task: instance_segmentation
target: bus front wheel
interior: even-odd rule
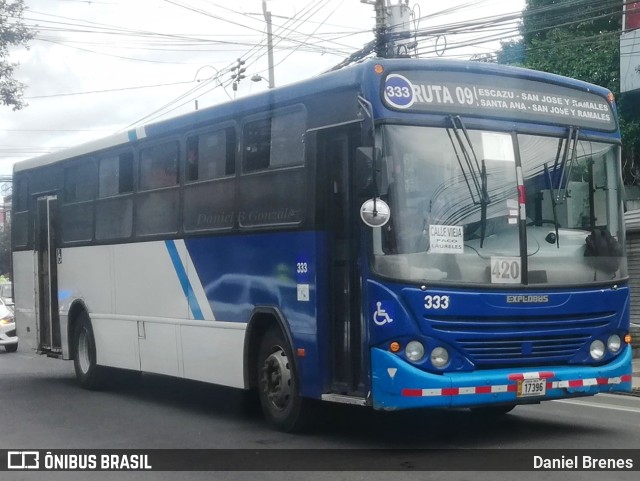
[[[85,389],[94,390],[101,389],[104,385],[104,368],[97,365],[96,360],[96,351],[95,340],[90,320],[86,312],[81,312],[78,317],[74,332],[74,346],[75,350],[74,361],[75,372],[80,385]]]
[[[257,373],[259,397],[263,413],[267,421],[278,430],[286,432],[293,432],[300,431],[308,427],[311,416],[310,411],[310,401],[301,397],[299,393],[299,385],[291,349],[280,330],[273,326],[265,334],[261,342],[257,366]]]

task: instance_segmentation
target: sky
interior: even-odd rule
[[[24,96],[28,106],[19,111],[0,106],[0,180],[10,175],[15,162],[77,145],[140,125],[183,114],[198,108],[203,108],[268,89],[266,27],[261,0],[69,0],[26,0],[25,23],[38,32],[28,49],[12,48],[11,60],[20,63],[14,76],[25,85]],[[318,75],[337,64],[372,40],[375,23],[374,6],[355,0],[268,0],[265,5],[272,15],[276,87]],[[461,33],[460,27],[481,18],[518,13],[524,8],[524,0],[410,0],[415,28],[429,33],[419,39],[419,56],[464,59],[496,50],[499,46],[497,39],[517,35],[515,21],[488,28],[477,28]],[[237,58],[243,58],[246,78],[233,91],[230,68],[237,65]],[[10,184],[0,184],[3,196],[9,192]],[[253,75],[264,77],[258,82],[250,81]]]

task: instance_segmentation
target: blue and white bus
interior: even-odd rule
[[[629,289],[625,253],[619,132],[613,96],[606,89],[554,75],[488,64],[414,59],[372,60],[332,73],[136,129],[69,150],[21,162],[15,166],[12,232],[16,320],[19,337],[39,352],[72,360],[81,386],[96,389],[119,369],[163,374],[258,392],[266,419],[279,430],[292,431],[303,426],[318,399],[383,409],[467,407],[498,414],[523,404],[630,389]]]

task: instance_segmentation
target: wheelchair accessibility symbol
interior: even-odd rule
[[[382,308],[382,302],[377,302],[376,304],[377,308],[373,315],[373,320],[376,325],[381,326],[388,324],[393,322],[393,319],[389,315],[386,310]]]

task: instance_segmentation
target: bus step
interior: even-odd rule
[[[339,394],[323,394],[320,398],[324,401],[334,402],[338,403],[354,405],[365,406],[367,405],[367,400],[363,397],[352,396]]]

